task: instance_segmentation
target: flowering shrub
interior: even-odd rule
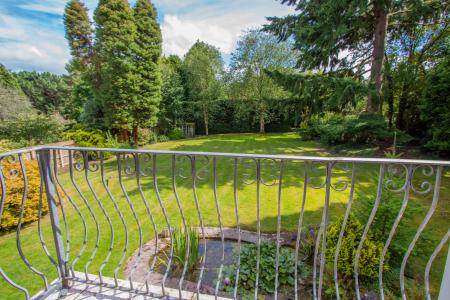
[[[21,167],[19,162],[8,163],[8,162],[4,160],[1,165],[5,182],[6,194],[3,214],[1,218],[0,231],[6,231],[17,227],[21,209],[23,193],[25,188],[23,175],[21,171]],[[28,181],[26,199],[26,203],[22,220],[23,224],[29,223],[38,220],[38,215],[40,188],[40,176],[37,161],[33,160],[24,160],[24,164]],[[42,214],[46,214],[48,211],[48,207],[46,198],[44,193],[42,201]],[[17,171],[17,176],[13,175],[10,175]]]

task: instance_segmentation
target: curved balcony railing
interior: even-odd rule
[[[0,181],[1,185],[0,212],[0,274],[3,279],[0,291],[11,298],[45,298],[55,292],[66,292],[78,285],[98,288],[95,293],[105,293],[106,289],[137,295],[186,298],[194,297],[307,299],[354,298],[358,299],[425,298],[445,298],[450,287],[450,268],[447,256],[449,241],[450,161],[364,158],[339,158],[274,155],[84,148],[72,147],[37,147],[0,154]],[[369,249],[368,243],[376,237],[383,242],[377,248]],[[355,218],[360,220],[360,230],[352,232]],[[353,236],[353,246],[348,246],[349,236]]]

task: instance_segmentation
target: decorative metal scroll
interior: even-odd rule
[[[191,178],[192,169],[195,161],[196,173],[195,171],[196,176],[196,180],[202,181],[207,179],[210,171],[209,168],[210,162],[210,158],[207,156],[201,156],[181,155],[176,158],[177,162],[178,172],[178,176],[183,179]]]
[[[407,186],[410,185],[412,191],[420,195],[428,194],[433,188],[432,183],[427,179],[434,176],[434,170],[433,166],[427,165],[418,165],[414,167],[412,173],[408,176],[408,167],[404,164],[392,164],[387,167],[386,177],[388,178],[385,181],[384,188],[388,191],[397,193],[404,192]],[[417,171],[421,170],[421,172]]]
[[[265,186],[272,186],[276,185],[279,179],[279,163],[277,160],[269,158],[262,159],[246,158],[241,158],[240,162],[242,173],[242,180],[243,184],[248,185],[254,184],[259,176],[259,182]],[[258,172],[258,164],[259,166],[259,175]]]
[[[3,172],[5,179],[9,180],[13,180],[20,176],[20,172],[18,162],[18,158],[16,155],[12,155],[0,159],[0,168],[3,168],[3,164],[5,163],[9,165],[10,167],[8,172]]]

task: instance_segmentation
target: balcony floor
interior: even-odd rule
[[[105,300],[121,300],[126,299],[141,300],[162,299],[162,296],[150,296],[132,293],[105,286],[100,286],[96,284],[90,284],[79,281],[71,281],[71,288],[67,290],[59,290],[56,283],[52,285],[46,295],[42,294],[38,294],[32,299],[41,300],[55,300],[59,299],[70,300],[94,300],[98,299]],[[163,299],[179,299],[179,292],[177,289],[165,288],[167,297]],[[197,299],[197,293],[186,291],[182,291],[182,299],[190,300]],[[150,292],[156,295],[161,295],[161,286],[150,285],[149,288]],[[103,277],[103,282],[107,285],[114,285],[114,278]],[[200,299],[211,300],[216,298],[210,295],[200,294]],[[118,280],[119,286],[125,287],[129,286],[129,281],[123,280]],[[144,290],[143,283],[133,282],[133,286]],[[90,274],[89,277],[93,282],[98,282],[98,276]],[[84,273],[75,272],[76,278],[85,278]],[[229,299],[227,298],[219,297],[216,299]]]

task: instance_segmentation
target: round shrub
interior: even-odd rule
[[[7,231],[17,227],[20,213],[24,188],[23,175],[21,171],[21,167],[19,162],[9,163],[4,160],[1,165],[3,174],[5,179],[6,194],[3,213],[0,225],[0,231]],[[38,165],[36,160],[25,160],[24,162],[26,173],[28,179],[26,203],[22,220],[23,224],[29,223],[38,220],[38,215],[40,188],[40,177]],[[45,214],[48,212],[48,207],[46,198],[44,193],[42,201],[42,213]],[[16,178],[9,175],[11,171],[15,172],[15,171],[19,172]]]
[[[354,265],[356,252],[364,230],[364,225],[359,222],[354,216],[349,215],[340,249],[338,261],[338,270],[341,276],[353,278],[354,272]],[[369,233],[366,238],[361,251],[359,261],[359,276],[369,278],[378,278],[378,269],[382,251],[383,249],[383,242],[376,240],[370,232]],[[327,262],[334,263],[334,257],[343,221],[343,216],[336,222],[327,229],[326,260]],[[385,271],[389,270],[389,253],[387,253],[384,262],[384,269]]]
[[[171,140],[178,140],[183,138],[183,132],[181,128],[173,128],[168,134],[168,138]]]

